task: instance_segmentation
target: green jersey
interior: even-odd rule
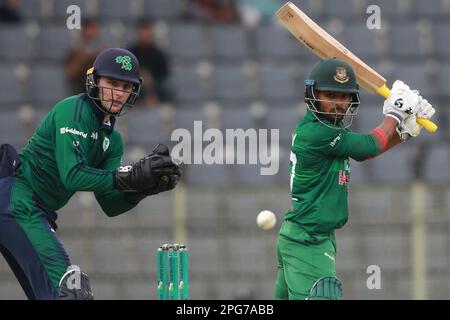
[[[292,137],[292,147],[290,158],[291,209],[285,213],[285,219],[299,224],[311,234],[328,233],[343,226],[348,218],[348,207],[347,203],[348,187],[350,176],[350,158],[360,161],[376,156],[380,151],[380,145],[372,134],[363,135],[346,129],[335,127],[328,120],[321,120],[330,126],[327,126],[318,121],[309,109],[305,116],[297,125]]]
[[[111,117],[108,123],[105,123],[105,115],[84,93],[59,101],[42,121],[28,143],[22,150],[20,154],[23,163],[17,173],[29,186],[48,208],[57,210],[64,206],[76,191],[93,191],[99,203],[106,214],[113,216],[127,211],[136,205],[126,201],[123,193],[113,189],[114,170],[120,166],[123,149],[121,136],[114,128],[115,117]]]

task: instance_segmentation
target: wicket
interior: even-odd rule
[[[164,244],[158,248],[157,257],[158,264],[157,275],[157,284],[158,300],[189,300],[188,265],[188,251],[185,245],[181,244]]]

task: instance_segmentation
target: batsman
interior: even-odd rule
[[[43,120],[27,144],[19,154],[8,143],[0,147],[0,250],[29,299],[64,299],[91,300],[93,296],[87,274],[72,264],[62,244],[57,236],[56,211],[63,207],[77,191],[92,191],[103,210],[110,218],[127,212],[148,196],[173,189],[179,181],[181,173],[178,164],[173,162],[166,146],[158,144],[152,153],[133,164],[121,166],[123,147],[121,136],[115,128],[116,117],[123,115],[133,106],[139,94],[142,82],[138,61],[132,53],[122,48],[110,48],[101,52],[97,57],[92,68],[87,71],[85,92],[58,102]]]
[[[363,161],[374,158],[399,144],[419,135],[422,128],[416,121],[416,117],[430,119],[435,112],[434,108],[414,90],[401,81],[394,82],[390,95],[384,102],[383,110],[384,120],[367,135],[351,131],[349,127],[357,113],[360,102],[356,77],[350,65],[341,60],[333,58],[320,61],[314,66],[305,84],[305,100],[307,107],[306,114],[298,123],[292,136],[292,144],[290,156],[291,207],[284,215],[284,221],[280,228],[277,243],[277,256],[278,270],[274,293],[276,299],[325,299],[336,300],[342,297],[342,284],[336,276],[336,251],[335,230],[344,226],[348,218],[348,186],[351,175],[349,159]]]

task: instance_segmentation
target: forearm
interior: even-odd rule
[[[385,149],[381,150],[380,154],[379,155],[385,152],[402,142],[398,134],[396,132],[393,137],[389,142]]]
[[[398,122],[394,118],[390,117],[385,117],[381,124],[377,128],[373,129],[371,133],[374,135],[380,147],[380,152],[376,155],[379,155],[385,152],[401,142],[401,141],[396,131],[396,129]]]
[[[95,194],[97,200],[102,209],[107,216],[112,217],[119,215],[128,211],[135,207],[138,203],[132,203],[126,199],[126,194],[115,190],[111,191],[112,192],[101,194]]]
[[[80,163],[69,170],[61,170],[62,172],[61,179],[64,185],[67,190],[79,191],[83,191],[106,192],[113,190],[113,173],[109,170],[96,169],[85,165],[84,163]]]

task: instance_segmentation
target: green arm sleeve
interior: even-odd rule
[[[346,158],[349,157],[357,161],[363,161],[374,157],[378,155],[381,151],[380,145],[374,135],[370,134],[362,134],[350,131],[343,131],[330,142],[326,145],[325,152],[334,156]]]
[[[100,192],[95,192],[95,196],[102,209],[108,217],[113,217],[119,215],[128,211],[135,207],[137,203],[133,204],[129,202],[125,199],[125,193],[119,191],[114,189]],[[114,139],[117,142],[113,152],[109,158],[102,164],[102,169],[113,171],[120,166],[121,160],[123,154],[123,150],[121,141],[120,137]]]
[[[84,191],[105,192],[113,189],[113,173],[109,170],[103,170],[92,168],[87,165],[85,156],[89,147],[89,143],[90,135],[89,126],[80,119],[76,119],[71,111],[58,110],[60,112],[55,112],[54,117],[55,131],[55,152],[56,160],[61,179],[66,189],[74,191]]]

